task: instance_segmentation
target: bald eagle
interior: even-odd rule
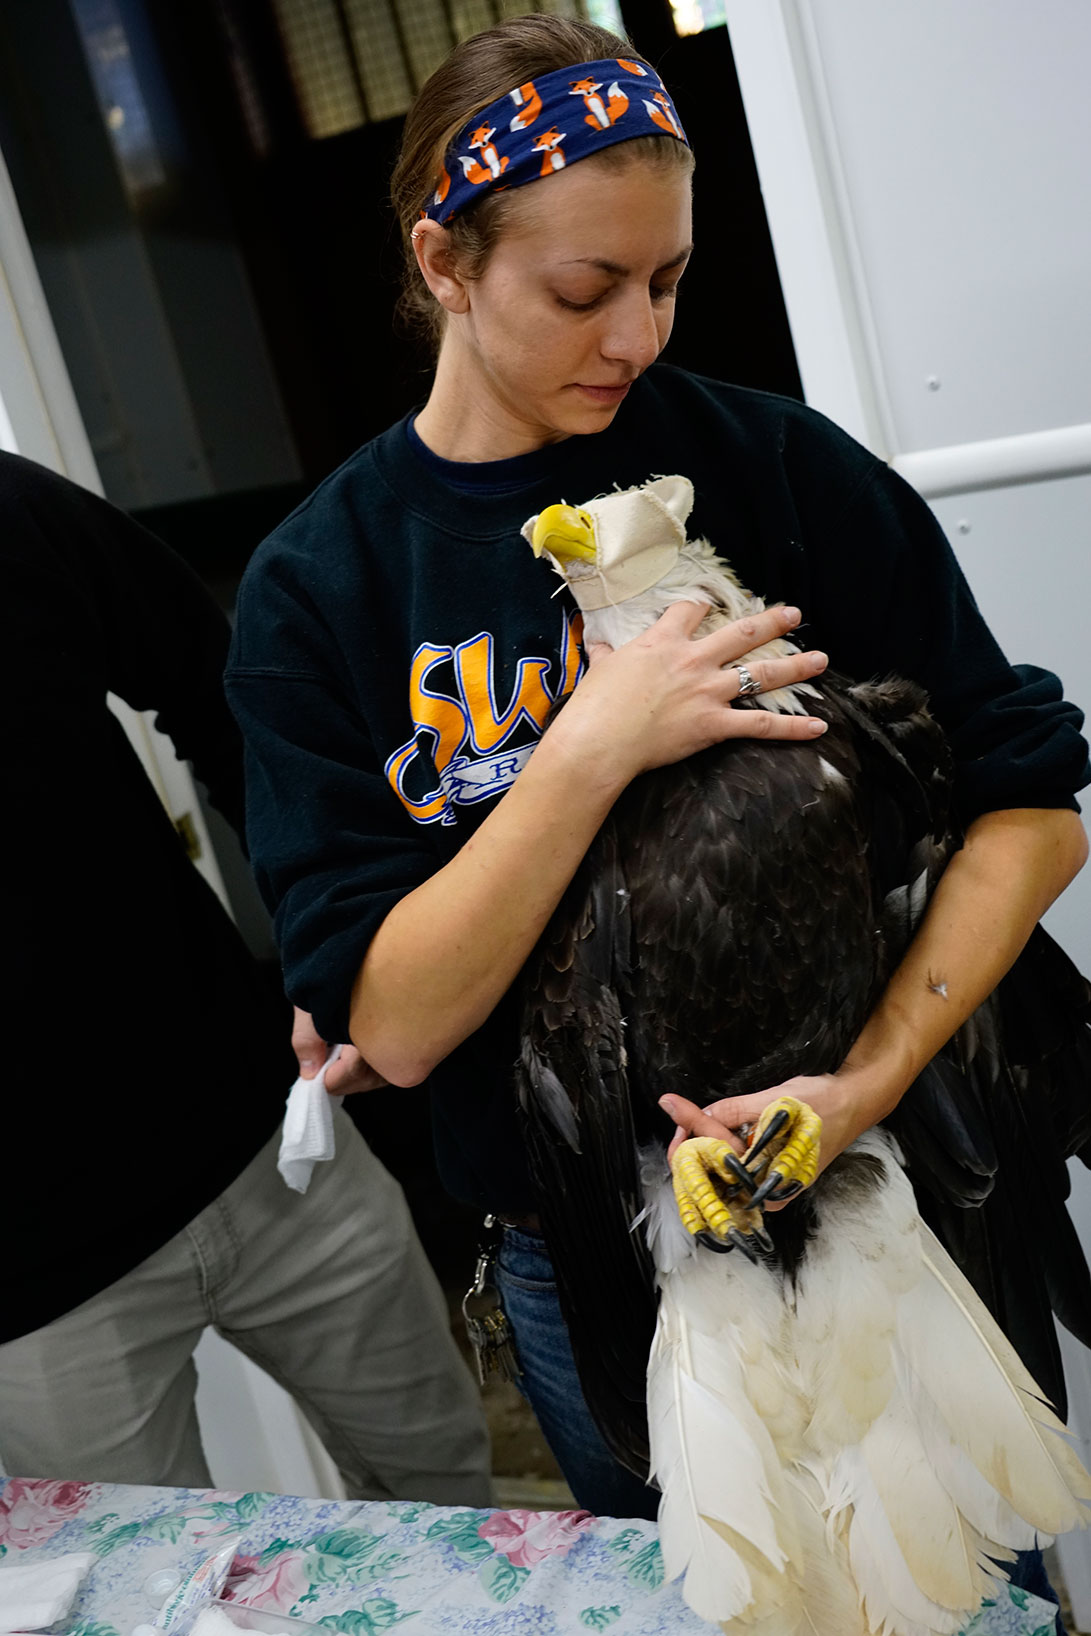
[[[1008,1180],[999,1157],[1032,1166],[1035,1203],[1051,1214],[1054,1303],[1069,1325],[1091,1343],[1091,1281],[1063,1205],[1063,1145],[1027,1122],[1027,1097],[1043,1088],[1062,1048],[1053,1034],[1011,1061],[1004,994],[998,991],[919,1079],[889,1123],[858,1140],[784,1211],[762,1215],[763,1198],[784,1198],[814,1179],[820,1133],[810,1109],[789,1100],[766,1111],[741,1162],[722,1143],[686,1142],[668,1166],[670,1127],[657,1102],[669,1090],[701,1104],[839,1068],[881,993],[958,838],[950,812],[951,755],[918,687],[901,679],[857,685],[832,676],[749,698],[746,706],[821,714],[829,731],[817,742],[736,739],[636,779],[615,805],[526,966],[518,1083],[541,1214],[587,1403],[618,1459],[662,1489],[659,1518],[666,1567],[698,1614],[775,1634],[950,1636],[966,1622],[1017,1550],[1084,1523],[1091,1486],[1041,1391],[969,1283],[924,1223],[902,1161],[970,1274],[1020,1235],[1003,1202],[980,1242],[956,1218],[980,1214]],[[680,598],[710,604],[703,631],[763,608],[705,541],[686,539],[692,485],[677,475],[530,518],[523,534],[562,574],[585,616],[585,640],[620,646]],[[1091,1068],[1083,983],[1040,932],[1014,982],[1070,988],[1080,1015],[1063,1039],[1073,1073]],[[994,1306],[1003,1310],[1004,1271],[980,1277]],[[793,651],[785,639],[748,654],[744,663]],[[1030,1348],[1051,1369],[1056,1347],[1051,1334]],[[1070,1131],[1070,1147],[1091,1139],[1087,1122]]]

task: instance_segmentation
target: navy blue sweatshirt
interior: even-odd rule
[[[347,1039],[350,989],[370,940],[389,909],[450,859],[512,783],[534,747],[551,699],[575,684],[581,664],[575,610],[548,563],[534,558],[518,531],[529,516],[562,499],[572,503],[676,471],[692,479],[696,497],[687,532],[707,538],[753,592],[803,609],[805,643],[827,649],[834,669],[859,679],[894,672],[920,681],[954,746],[961,818],[1011,806],[1069,806],[1089,775],[1080,715],[1048,671],[1008,664],[982,620],[939,526],[916,492],[827,420],[794,401],[731,387],[658,364],[637,382],[608,429],[505,461],[469,464],[440,461],[403,421],[356,453],[262,544],[243,579],[227,689],[247,743],[249,845],[261,889],[275,917],[289,993],[328,1039]],[[534,1209],[513,1106],[514,1004],[510,999],[432,1075],[437,1151],[444,1181],[457,1197],[516,1215]]]

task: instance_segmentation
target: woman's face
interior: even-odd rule
[[[499,458],[570,435],[599,431],[609,424],[632,382],[661,353],[672,328],[676,288],[691,250],[690,177],[682,168],[634,163],[611,167],[587,160],[521,190],[482,276],[466,285],[467,309],[451,318],[443,347],[453,346],[467,413],[477,417],[493,439],[481,458]]]

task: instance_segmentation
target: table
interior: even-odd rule
[[[423,1503],[352,1503],[276,1495],[0,1478],[0,1558],[10,1562],[29,1550],[47,1556],[92,1549],[100,1559],[84,1584],[72,1614],[57,1631],[67,1636],[128,1636],[135,1624],[152,1621],[158,1604],[143,1589],[150,1576],[163,1569],[187,1572],[233,1537],[241,1535],[225,1595],[256,1608],[286,1613],[348,1636],[372,1636],[396,1629],[405,1636],[578,1636],[581,1631],[609,1631],[612,1636],[707,1636],[714,1628],[686,1609],[677,1586],[665,1584],[655,1525],[642,1520],[595,1518],[585,1512],[535,1512],[436,1508]],[[1052,1636],[1052,1608],[1032,1597],[1007,1591],[973,1620],[967,1636]]]

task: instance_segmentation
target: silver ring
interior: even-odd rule
[[[754,677],[745,664],[738,664],[734,667],[739,675],[739,683],[737,697],[742,698],[748,697],[761,691],[761,685]]]

